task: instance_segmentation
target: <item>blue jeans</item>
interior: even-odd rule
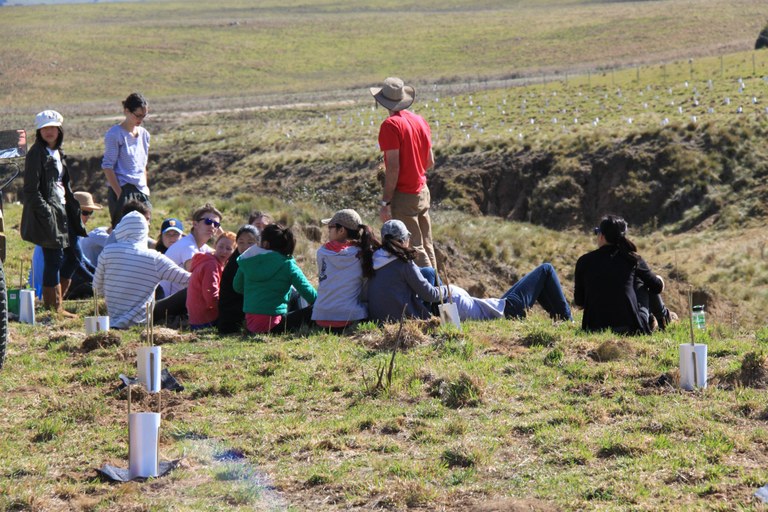
[[[557,273],[552,265],[548,263],[544,263],[526,275],[509,289],[502,297],[506,301],[504,314],[506,318],[514,317],[518,318],[525,317],[527,311],[537,302],[555,319],[572,320],[571,311],[568,303],[564,296]]]
[[[443,284],[436,272],[436,270],[432,267],[419,267],[420,272],[425,279],[433,286],[439,286]]]
[[[72,246],[65,249],[42,248],[44,261],[43,272],[43,287],[54,287],[60,284],[60,279],[70,279],[78,265],[78,261]]]

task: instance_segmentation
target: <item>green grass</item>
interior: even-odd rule
[[[414,109],[432,124],[439,167],[430,179],[442,179],[446,194],[432,209],[437,247],[450,253],[450,279],[481,296],[500,296],[516,278],[545,260],[554,264],[570,298],[576,257],[591,249],[594,241],[576,221],[560,231],[540,227],[552,215],[567,217],[584,192],[579,185],[600,158],[620,157],[637,164],[627,183],[647,184],[652,169],[680,193],[704,186],[708,193],[673,222],[656,219],[632,223],[632,235],[645,258],[668,282],[665,298],[675,311],[686,312],[688,288],[710,296],[706,331],[696,331],[697,341],[709,344],[710,388],[691,393],[653,384],[676,374],[679,344],[689,340],[685,322],[651,338],[621,339],[609,334],[586,335],[570,324],[554,325],[537,313],[524,322],[465,323],[460,332],[437,330],[397,357],[392,380],[385,389],[370,390],[378,369],[389,362],[378,327],[366,323],[353,338],[314,332],[295,337],[219,338],[211,334],[164,348],[164,363],[187,387],[180,395],[163,395],[162,459],[185,457],[185,464],[165,478],[140,484],[112,485],[96,480],[94,469],[105,463],[127,466],[126,399],[114,393],[118,373],[134,374],[138,331],[124,332],[122,345],[83,353],[79,322],[35,327],[14,325],[7,363],[0,379],[0,510],[220,510],[333,510],[369,508],[469,509],[486,501],[531,500],[567,510],[759,510],[752,493],[767,482],[764,390],[739,385],[738,376],[765,363],[768,268],[764,263],[765,86],[768,59],[763,52],[721,53],[750,48],[764,20],[760,2],[598,2],[568,1],[387,3],[289,2],[278,3],[157,2],[0,8],[5,51],[0,106],[6,127],[30,126],[32,112],[51,106],[65,113],[68,155],[80,164],[99,157],[103,133],[120,111],[118,101],[137,88],[150,97],[155,220],[171,215],[186,219],[195,204],[209,197],[225,212],[224,227],[235,230],[253,208],[265,209],[300,232],[297,261],[314,280],[316,247],[302,232],[339,208],[353,206],[374,226],[378,193],[376,132],[385,112],[373,108],[366,88],[392,73],[418,85]],[[476,193],[490,188],[481,173],[511,167],[536,155],[551,158],[551,170],[529,192],[531,196],[569,198],[562,207],[544,202],[520,223],[480,214]],[[7,277],[14,284],[27,269],[32,248],[17,237],[21,206],[6,203]],[[392,52],[381,21],[396,15],[406,39]],[[79,175],[78,185],[102,193],[97,170]],[[618,191],[631,216],[649,199]],[[488,79],[520,76],[523,80],[487,90]],[[89,303],[67,304],[84,315]]]
[[[211,510],[224,501],[229,507],[338,510],[379,500],[395,507],[452,507],[508,497],[536,499],[564,509],[592,508],[674,510],[683,505],[697,509],[753,508],[752,494],[768,477],[761,461],[767,439],[760,391],[728,384],[725,378],[755,342],[723,326],[707,331],[710,339],[709,388],[691,393],[650,383],[676,368],[677,346],[689,336],[685,324],[647,338],[623,339],[628,358],[600,363],[586,356],[606,340],[604,335],[586,335],[567,323],[553,326],[537,313],[525,321],[467,322],[455,341],[474,345],[473,354],[444,349],[443,335],[436,330],[421,344],[397,355],[392,385],[386,394],[368,395],[362,377],[390,356],[367,348],[381,333],[370,329],[349,338],[314,332],[302,337],[275,336],[261,342],[204,335],[193,342],[164,346],[164,362],[188,389],[180,394],[165,393],[160,453],[163,459],[185,457],[183,467],[156,481],[131,486],[106,484],[94,478],[93,470],[105,463],[127,466],[126,402],[115,394],[118,373],[133,374],[138,330],[124,331],[122,345],[87,353],[64,352],[46,343],[51,328],[28,328],[24,338],[15,333],[0,385],[3,437],[0,444],[3,475],[0,509],[61,507],[86,501],[97,509],[149,507],[155,510]],[[535,324],[551,333],[555,348],[525,342]],[[78,369],[96,367],[113,377],[84,384],[78,377]],[[77,321],[53,328],[73,340],[82,339]],[[151,407],[155,400],[133,403],[138,410]],[[44,383],[50,374],[60,376],[55,387]],[[272,364],[274,372],[263,373],[263,364]],[[30,374],[38,384],[29,387]]]

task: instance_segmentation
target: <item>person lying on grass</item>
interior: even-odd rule
[[[277,224],[268,224],[261,233],[261,245],[252,247],[238,258],[239,267],[235,275],[233,289],[243,295],[246,326],[249,332],[254,333],[293,331],[310,322],[312,311],[312,306],[289,313],[288,308],[292,286],[311,305],[316,301],[317,293],[292,257],[296,244],[294,234],[290,229]]]
[[[405,317],[427,319],[433,312],[424,302],[433,304],[449,300],[448,286],[432,286],[413,262],[414,252],[408,245],[410,234],[403,223],[397,220],[390,220],[383,225],[381,231],[382,247],[375,252],[373,264],[374,273],[368,283],[368,305],[370,319],[380,321],[398,321],[405,308]],[[450,295],[455,301],[461,320],[489,320],[499,318],[524,318],[528,309],[538,302],[554,320],[572,320],[571,311],[563,293],[557,273],[551,264],[544,263],[518,281],[500,298],[483,299],[472,297],[462,288],[450,285]]]

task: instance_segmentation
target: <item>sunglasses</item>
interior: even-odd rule
[[[94,212],[95,211],[91,211],[81,210],[81,215],[88,217],[92,215]]]
[[[216,228],[220,228],[221,223],[214,220],[210,218],[204,218],[202,219],[198,219],[198,222],[203,222],[207,225],[213,225],[215,229]]]
[[[599,227],[594,227],[593,230],[594,235],[599,235],[601,232]]]
[[[135,112],[131,111],[131,114],[135,117],[140,120],[144,119],[147,115],[147,113],[142,114],[138,114]]]

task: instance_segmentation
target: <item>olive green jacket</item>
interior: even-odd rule
[[[21,238],[44,248],[67,248],[70,244],[70,230],[77,236],[88,236],[81,219],[79,204],[73,194],[70,183],[70,178],[64,154],[60,151],[64,171],[62,181],[65,191],[66,206],[62,204],[55,190],[58,172],[54,158],[49,155],[45,145],[42,141],[36,141],[26,154],[23,191],[23,209],[21,223]]]

